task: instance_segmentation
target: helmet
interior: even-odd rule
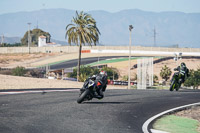
[[[101,71],[100,74],[103,75],[107,76],[107,73],[105,71]]]
[[[91,79],[92,78],[95,78],[96,76],[97,75],[92,75]]]
[[[186,67],[186,65],[183,61],[181,64],[181,67]]]
[[[92,75],[92,76],[87,79],[96,80],[96,75]]]

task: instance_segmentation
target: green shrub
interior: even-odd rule
[[[153,82],[156,83],[157,83],[158,79],[158,76],[154,74],[153,77]]]
[[[198,89],[198,86],[200,86],[200,69],[196,69],[198,70],[190,70],[189,75],[190,75],[186,80],[184,84],[184,86],[189,87],[191,87],[192,85],[193,89]]]
[[[122,78],[122,81],[128,81],[128,75],[124,75]]]
[[[88,78],[86,74],[85,73],[81,73],[79,79],[79,80],[83,82]]]
[[[172,72],[170,68],[165,65],[166,66],[162,67],[160,74],[160,75],[162,78],[163,79],[166,81],[169,79]]]
[[[83,64],[80,68],[80,79],[79,80],[83,82],[84,81],[90,76],[95,75],[99,73],[99,70],[97,68],[93,68],[89,66],[83,66]],[[68,73],[67,76],[73,78],[77,78],[77,68],[74,68],[72,73]]]
[[[91,66],[81,66],[80,69],[80,78],[79,80],[83,82],[84,81],[90,76],[98,74],[100,71],[99,69],[90,67]],[[102,70],[107,72],[108,78],[109,79],[113,80],[113,75],[115,80],[118,79],[119,76],[117,70],[113,68],[105,67],[101,69],[102,72]],[[77,68],[74,68],[72,73],[68,73],[67,76],[73,78],[77,78]]]
[[[24,75],[26,72],[25,68],[20,66],[17,67],[12,70],[12,75],[17,76],[24,76]]]
[[[108,79],[110,79],[110,80],[114,80],[114,79],[117,80],[119,78],[119,75],[117,71],[117,69],[114,68],[110,68],[110,67],[105,67],[101,69],[101,71],[103,70],[103,71],[106,71],[108,76]],[[115,78],[113,79],[113,78]]]

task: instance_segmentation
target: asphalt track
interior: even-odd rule
[[[81,60],[81,65],[84,65],[99,61],[113,58],[118,58],[129,57],[127,56],[105,56],[103,57],[97,57],[83,58]],[[78,60],[79,59],[74,59],[72,60],[71,60],[60,63],[52,65],[50,65],[50,69],[58,69],[69,68],[77,66]]]
[[[3,133],[142,133],[142,125],[147,119],[161,112],[175,107],[198,102],[200,101],[200,90],[181,90],[178,92],[171,92],[167,90],[107,90],[105,93],[105,98],[101,100],[94,99],[91,101],[86,102],[82,104],[77,104],[76,100],[79,94],[77,90],[58,92],[51,92],[43,90],[42,92],[10,95],[0,95],[0,132]]]

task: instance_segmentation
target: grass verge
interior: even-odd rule
[[[165,116],[157,120],[153,125],[153,127],[154,129],[168,132],[173,133],[200,133],[198,130],[198,125],[200,124],[197,120],[186,118],[181,117],[173,115],[167,115],[169,116]]]

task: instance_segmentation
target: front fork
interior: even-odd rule
[[[174,74],[171,80],[171,84],[170,85],[174,84],[173,85],[172,87],[173,89],[177,87],[177,83],[179,83],[178,78],[178,76]]]
[[[91,100],[95,95],[93,89],[94,88],[89,88],[90,90],[90,96],[89,94],[87,100]],[[80,92],[79,96],[81,96],[81,94],[87,89],[83,86],[80,90]]]

